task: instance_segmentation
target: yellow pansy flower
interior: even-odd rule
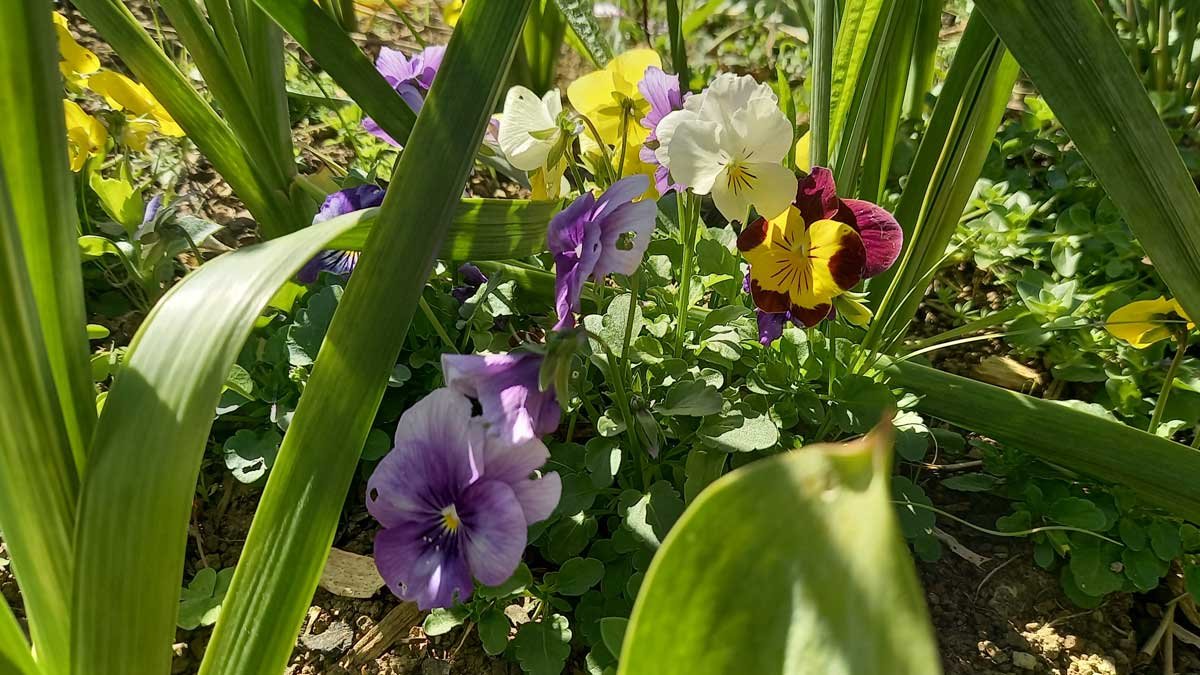
[[[103,156],[107,139],[107,131],[101,122],[88,114],[77,104],[72,101],[64,99],[65,122],[68,139],[68,147],[70,168],[74,172],[81,171],[90,156]]]
[[[137,117],[148,118],[155,123],[160,133],[167,136],[180,137],[185,135],[182,129],[145,86],[119,73],[108,71],[104,71],[91,76],[87,81],[88,88],[104,97],[110,106],[117,110],[125,110]]]
[[[91,74],[99,70],[100,64],[98,57],[91,51],[79,44],[70,33],[66,17],[60,13],[54,11],[53,18],[61,59],[59,65],[60,70],[68,82],[76,83],[80,80],[80,76]]]
[[[658,53],[651,49],[635,49],[623,53],[614,58],[604,69],[587,74],[572,82],[567,91],[568,99],[573,107],[592,122],[600,136],[601,141],[611,146],[618,146],[623,133],[630,141],[641,144],[650,132],[639,124],[651,107],[637,87],[647,69],[652,66],[661,68],[662,63]],[[621,126],[624,120],[625,126],[624,133]],[[585,132],[585,138],[590,134]]]
[[[1104,326],[1109,333],[1138,349],[1144,349],[1159,341],[1172,337],[1185,320],[1187,331],[1193,330],[1195,325],[1175,299],[1167,299],[1161,296],[1157,299],[1132,302],[1112,312]]]

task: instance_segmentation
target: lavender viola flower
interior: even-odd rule
[[[650,132],[639,152],[639,157],[642,162],[655,166],[655,183],[659,194],[664,195],[671,190],[682,190],[682,186],[671,182],[668,169],[657,158],[658,139],[656,133],[657,126],[666,115],[683,108],[683,97],[678,76],[668,74],[658,67],[652,66],[646,69],[643,79],[638,84],[639,90],[650,105],[649,111],[639,123]]]
[[[649,180],[647,176],[638,174],[619,180],[597,198],[590,192],[583,194],[552,219],[548,233],[548,248],[554,254],[556,274],[555,290],[558,320],[555,330],[575,327],[575,315],[581,308],[580,298],[584,282],[589,278],[599,280],[612,273],[630,275],[636,271],[648,246],[654,225],[656,206],[652,200],[634,201],[647,191]]]
[[[444,57],[445,46],[439,45],[426,48],[409,58],[399,51],[384,47],[376,61],[376,68],[384,78],[414,112],[419,112]],[[372,118],[363,118],[363,127],[370,133],[394,146],[402,146],[381,128]]]
[[[487,283],[488,279],[477,266],[470,263],[465,263],[458,268],[458,273],[464,284],[452,288],[450,294],[460,303],[466,303],[470,298],[474,296],[478,289]]]
[[[337,191],[328,196],[313,219],[314,225],[348,213],[381,205],[385,191],[376,185],[367,184]],[[307,284],[315,282],[322,271],[328,272],[344,278],[349,276],[359,260],[359,251],[326,250],[319,253],[304,266],[297,275],[297,281]]]
[[[561,410],[554,388],[542,391],[539,386],[539,374],[543,359],[539,354],[524,352],[493,355],[466,355],[444,354],[442,358],[443,374],[448,388],[479,401],[483,418],[489,425],[489,433],[496,435],[508,442],[519,443],[551,433],[559,426]]]
[[[374,552],[377,568],[391,590],[403,600],[415,601],[421,610],[448,606],[471,598],[474,578],[487,585],[500,585],[514,573],[526,545],[528,526],[550,516],[561,495],[561,480],[555,472],[533,479],[532,474],[550,457],[547,448],[536,438],[518,444],[484,433],[482,420],[471,417],[471,402],[459,393],[444,388],[435,390],[404,413],[397,427],[394,449],[381,461],[367,483],[367,509],[383,526],[374,539]]]

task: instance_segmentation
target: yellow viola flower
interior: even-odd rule
[[[640,146],[650,132],[639,123],[651,107],[639,90],[638,85],[649,67],[662,67],[661,57],[652,49],[635,49],[623,53],[614,58],[604,69],[587,74],[572,82],[567,91],[568,99],[575,110],[590,120],[596,128],[601,141],[611,146],[618,146],[623,135]],[[583,135],[586,139],[590,134],[590,130]],[[626,128],[622,132],[622,120]]]
[[[1109,316],[1105,326],[1106,330],[1115,337],[1128,343],[1135,348],[1144,349],[1159,341],[1173,337],[1181,322],[1186,320],[1186,327],[1188,331],[1194,330],[1195,325],[1176,300],[1160,297],[1154,300],[1145,300],[1132,302],[1116,310]]]
[[[60,70],[68,82],[77,84],[83,76],[97,72],[101,66],[98,58],[93,52],[79,44],[70,33],[66,17],[60,13],[54,12],[53,17],[60,55],[61,59],[59,65]]]
[[[72,101],[64,99],[65,124],[68,138],[68,147],[70,168],[74,172],[81,171],[90,156],[103,156],[107,139],[107,131],[101,122],[88,114],[77,104]]]
[[[91,90],[105,97],[108,104],[116,110],[126,110],[134,116],[147,119],[154,122],[159,132],[165,136],[180,137],[185,135],[182,129],[145,86],[119,73],[111,71],[103,71],[88,78],[87,85]]]
[[[118,142],[122,145],[137,152],[141,152],[145,151],[149,134],[156,128],[154,123],[135,119],[127,119],[121,131]]]

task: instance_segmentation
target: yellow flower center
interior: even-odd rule
[[[457,512],[454,504],[450,504],[441,511],[442,525],[448,532],[455,533],[461,525],[461,520]]]
[[[748,170],[745,164],[739,161],[736,161],[727,166],[726,175],[727,186],[735,195],[752,188],[753,181],[757,180],[757,176]]]

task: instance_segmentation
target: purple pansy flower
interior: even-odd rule
[[[487,283],[488,279],[477,266],[470,263],[465,263],[458,268],[458,273],[464,285],[452,287],[450,294],[460,303],[465,303],[473,297],[480,287]]]
[[[478,400],[482,411],[482,416],[490,425],[489,432],[499,436],[507,442],[517,443],[549,434],[559,426],[561,409],[553,388],[543,391],[539,387],[539,373],[543,360],[540,354],[524,352],[493,355],[466,355],[446,354],[442,355],[442,366],[447,387],[464,395]]]
[[[636,271],[648,246],[655,221],[656,206],[652,200],[633,201],[647,191],[649,180],[647,176],[639,174],[627,177],[615,183],[598,198],[589,192],[582,195],[552,219],[548,233],[548,248],[554,254],[556,274],[555,290],[558,319],[554,330],[575,327],[575,313],[580,312],[582,285],[589,277],[598,280],[614,272],[629,275]],[[631,242],[625,240],[629,234],[635,235]]]
[[[381,205],[385,193],[384,189],[372,184],[364,185],[340,190],[329,195],[313,219],[314,225],[348,213]],[[357,263],[360,253],[355,251],[326,250],[319,253],[306,264],[297,275],[298,281],[306,284],[315,282],[322,271],[328,272],[344,278],[350,275]]]
[[[381,460],[368,482],[367,509],[383,526],[374,539],[374,552],[377,568],[390,589],[403,600],[415,601],[421,610],[447,606],[470,599],[474,578],[487,585],[500,585],[514,573],[527,543],[527,526],[549,517],[561,496],[561,480],[555,472],[533,479],[532,474],[550,457],[547,448],[536,438],[518,444],[485,433],[481,419],[471,417],[471,402],[461,394],[446,388],[435,390],[404,413],[397,427],[394,449]]]
[[[409,58],[399,51],[385,47],[381,49],[376,62],[376,68],[384,78],[414,112],[419,112],[444,57],[445,46],[439,45],[426,48]],[[362,121],[365,130],[392,145],[400,147],[401,145],[381,128],[372,118],[368,117]]]
[[[654,150],[659,146],[656,131],[658,124],[667,114],[683,108],[683,96],[677,75],[668,74],[660,68],[651,66],[646,69],[643,79],[638,83],[638,88],[651,107],[646,116],[641,121],[641,125],[650,131],[645,144],[640,148],[639,157],[642,162],[655,166],[655,181],[658,192],[664,195],[671,190],[681,190],[682,187],[671,182],[668,169],[660,163]]]

